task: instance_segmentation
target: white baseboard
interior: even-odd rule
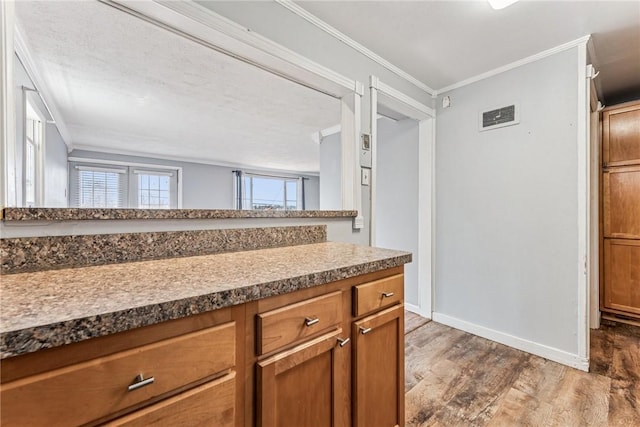
[[[508,334],[478,325],[456,318],[444,314],[433,312],[433,321],[506,345],[547,359],[565,365],[587,372],[589,369],[589,363],[588,359],[562,350],[524,339]]]
[[[431,313],[428,313],[421,309],[419,306],[408,303],[405,302],[405,308],[406,310],[419,315],[424,318],[431,319]]]

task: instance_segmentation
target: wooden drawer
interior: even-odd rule
[[[404,285],[404,275],[400,274],[360,285],[354,287],[354,316],[360,316],[379,309],[399,303],[403,301]]]
[[[140,347],[3,384],[0,396],[3,426],[48,425],[77,425],[101,418],[157,397],[178,388],[231,368],[235,366],[235,321]],[[137,374],[143,374],[145,378],[154,377],[155,382],[129,392],[128,387],[134,383]]]
[[[257,319],[257,347],[258,354],[265,354],[292,343],[335,327],[342,322],[342,297],[341,292],[335,292],[326,295],[310,299],[278,309],[258,314]]]
[[[107,424],[110,427],[131,427],[164,426],[170,427],[177,426],[185,427],[196,426],[209,426],[230,427],[234,425],[235,411],[234,405],[235,397],[235,372],[231,372],[223,377],[138,411]]]

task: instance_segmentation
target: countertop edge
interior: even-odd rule
[[[310,273],[299,276],[201,295],[107,313],[68,320],[50,324],[31,327],[0,333],[0,360],[25,354],[121,332],[219,309],[326,284],[332,282],[397,267],[411,262],[412,256],[409,252],[400,255],[378,260]]]
[[[353,218],[357,216],[357,211],[351,210],[299,210],[277,211],[253,210],[204,209],[123,209],[73,208],[8,208],[2,208],[2,220],[6,222],[29,221],[74,221],[97,220],[120,220],[205,219],[271,218]]]

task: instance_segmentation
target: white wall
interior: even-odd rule
[[[67,147],[56,126],[52,124],[47,124],[45,132],[46,136],[46,146],[44,164],[44,207],[68,207],[68,176]]]
[[[342,205],[341,166],[341,148],[340,133],[336,133],[323,138],[320,144],[320,171],[319,190],[320,208],[324,210],[340,210]]]
[[[175,161],[145,157],[122,155],[81,150],[73,150],[68,156],[75,157],[109,160],[137,163],[145,163],[159,165],[166,165],[178,167],[182,167],[183,189],[183,209],[234,209],[234,177],[232,173],[236,168],[187,162]],[[305,182],[307,210],[318,206],[319,202],[318,177],[313,177]]]
[[[67,207],[67,147],[55,124],[47,123],[45,129],[44,174],[44,194],[43,207]],[[24,97],[22,87],[35,88],[32,81],[16,55],[14,55],[14,85],[16,130],[15,149],[16,157],[16,184],[17,206],[23,206],[23,174],[24,128]],[[30,98],[42,112],[46,111],[44,105],[34,92],[27,92],[31,94]]]
[[[276,2],[268,1],[208,1],[196,0],[196,2],[209,9],[316,62],[349,78],[363,83],[367,89],[370,75],[375,75],[387,84],[420,102],[432,107],[434,102],[430,94],[389,70]],[[370,204],[370,187],[362,186],[362,209],[364,226],[361,230],[353,232],[360,235],[359,241],[363,244],[367,244],[369,240]],[[366,89],[362,98],[361,119],[363,133],[369,133],[370,125],[370,111],[369,90]],[[326,199],[325,206],[321,205],[322,210],[334,205]],[[321,190],[321,201],[323,196]]]
[[[377,140],[378,158],[376,205],[376,246],[380,247],[410,251],[415,255],[412,263],[405,265],[405,299],[408,304],[419,306],[418,289],[418,265],[417,261],[418,243],[418,220],[419,216],[418,201],[418,148],[419,138],[418,121],[407,119],[395,122],[385,119],[379,119]]]
[[[376,75],[388,84],[426,105],[432,105],[433,101],[430,95],[382,66],[279,4],[272,1],[209,1],[195,0],[201,5],[217,13],[314,61],[347,77],[361,82],[368,86],[370,74]],[[363,127],[368,128],[368,117],[369,105],[368,100],[363,103]]]
[[[578,358],[578,292],[581,269],[578,265],[578,110],[578,47],[543,59],[449,92],[452,106],[442,110],[439,95],[437,117],[436,190],[436,248],[435,319],[516,344],[533,352],[567,362]],[[519,125],[482,132],[478,132],[478,113],[486,107],[504,106],[515,101],[520,103],[521,121]]]

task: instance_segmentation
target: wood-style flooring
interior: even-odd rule
[[[587,373],[433,322],[426,322],[407,312],[405,319],[408,331],[405,338],[406,426],[609,426],[640,427],[640,328],[608,322],[591,334],[591,372]]]

